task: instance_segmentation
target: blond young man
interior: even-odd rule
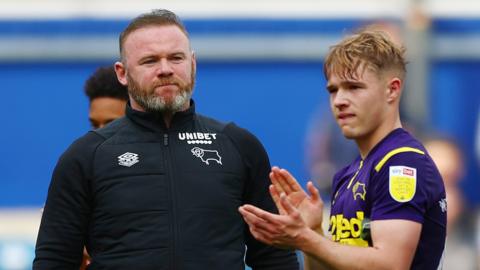
[[[283,169],[274,167],[270,175],[273,184],[270,188],[270,192],[280,212],[279,216],[250,205],[241,206],[239,210],[248,224],[253,235],[259,240],[272,245],[299,249],[304,252],[306,269],[440,269],[446,234],[446,208],[445,191],[440,174],[422,144],[402,128],[399,113],[399,104],[405,73],[405,62],[402,49],[397,47],[383,33],[365,31],[347,38],[332,48],[326,58],[324,69],[332,112],[345,137],[356,142],[360,155],[351,164],[341,170],[334,176],[329,229],[331,237],[326,237],[321,230],[323,203],[318,192],[310,181],[307,185],[310,195],[303,190],[293,176]]]

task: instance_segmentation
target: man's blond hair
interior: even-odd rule
[[[395,43],[391,41],[387,34],[381,31],[365,30],[346,38],[336,45],[331,47],[329,52],[326,57],[324,64],[324,74],[327,81],[333,73],[342,78],[359,78],[367,68],[381,75],[385,72],[395,72],[394,74],[403,80],[406,72],[406,62],[404,57],[405,49],[396,45]]]

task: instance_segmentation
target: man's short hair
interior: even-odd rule
[[[358,78],[367,69],[371,69],[375,72],[380,75],[384,72],[395,72],[400,79],[404,78],[406,71],[406,61],[404,57],[405,49],[396,45],[388,36],[385,32],[379,31],[371,31],[365,30],[346,38],[336,45],[331,47],[325,59],[324,66],[324,75],[327,80],[333,73],[343,78]]]
[[[84,86],[84,90],[90,102],[95,99],[99,97],[109,97],[127,101],[129,97],[127,88],[118,81],[113,65],[106,67],[101,67],[96,70],[86,81]]]
[[[120,35],[119,40],[119,46],[120,56],[123,60],[123,46],[125,41],[129,34],[136,30],[149,26],[156,25],[160,26],[167,25],[176,25],[188,38],[188,33],[184,25],[179,17],[174,13],[168,10],[164,9],[155,9],[148,13],[142,14],[133,19]]]

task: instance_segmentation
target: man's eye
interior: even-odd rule
[[[172,56],[171,61],[175,62],[179,62],[183,61],[183,58],[181,57],[173,57]]]
[[[338,91],[337,90],[336,88],[335,88],[328,88],[326,89],[329,94],[333,94]]]
[[[148,59],[146,60],[145,60],[141,63],[144,64],[151,64],[155,62],[153,59]]]

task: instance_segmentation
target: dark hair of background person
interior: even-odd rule
[[[129,97],[128,92],[126,87],[121,84],[118,80],[113,65],[108,67],[101,67],[96,70],[88,79],[85,83],[84,88],[85,93],[88,98],[90,103],[95,99],[101,97],[107,97],[116,98],[122,100],[128,101]]]

